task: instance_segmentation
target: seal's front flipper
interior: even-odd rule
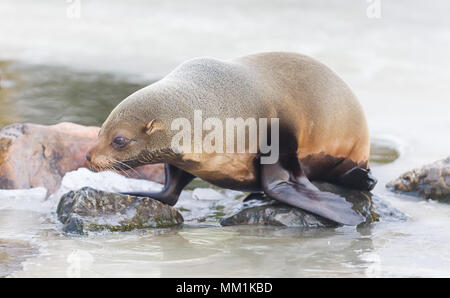
[[[361,190],[365,190],[369,191],[373,189],[377,183],[377,179],[371,174],[370,170],[365,169],[356,167],[349,170],[339,177],[337,182],[341,185],[351,188]]]
[[[171,206],[175,205],[178,200],[180,194],[184,187],[194,179],[195,177],[189,173],[182,170],[166,163],[165,166],[165,184],[161,192],[149,193],[151,192],[134,192],[120,193],[127,195],[143,197],[148,197],[162,202]]]
[[[297,159],[289,161],[290,170],[285,169],[279,162],[275,164],[265,164],[261,165],[261,178],[264,191],[269,197],[290,205],[310,212],[344,225],[357,225],[365,220],[363,216],[359,214],[352,209],[352,203],[348,202],[342,196],[327,192],[323,192],[316,188],[307,178],[303,173]]]

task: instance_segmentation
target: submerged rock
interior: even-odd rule
[[[87,151],[94,143],[98,136],[99,127],[88,127],[70,123],[61,123],[53,126],[47,126],[32,124],[16,124],[7,126],[0,130],[0,189],[24,189],[36,187],[44,187],[52,193],[59,188],[62,178],[66,173],[82,167],[87,167],[85,156]],[[163,165],[150,165],[128,172],[127,176],[134,178],[142,178],[160,183],[164,183],[164,170]]]
[[[86,187],[76,191],[72,191],[62,196],[57,209],[58,219],[64,224],[63,231],[68,233],[85,234],[91,231],[129,231],[137,229],[156,228],[164,228],[176,226],[183,223],[183,218],[177,209],[170,206],[149,198],[144,198],[105,192]]]
[[[295,227],[336,227],[339,225],[334,222],[306,211],[277,202],[266,197],[262,194],[252,194],[246,199],[247,205],[244,205],[242,210],[231,216],[224,218],[220,221],[221,225],[225,226],[246,224],[247,225],[269,225]],[[323,191],[332,192],[340,195],[353,204],[353,209],[365,218],[365,224],[371,223],[379,220],[379,215],[374,206],[372,199],[372,193],[365,191],[352,190],[328,183],[320,182],[314,182],[314,185]]]
[[[396,144],[392,141],[388,139],[378,138],[371,138],[370,151],[370,165],[377,164],[386,164],[394,162],[395,160],[399,158],[400,154]]]
[[[393,191],[398,192],[411,194],[420,196],[426,199],[431,199],[445,201],[450,201],[450,157],[445,158],[447,159],[440,160],[422,167],[410,170],[402,175],[398,178],[388,183],[386,186]]]

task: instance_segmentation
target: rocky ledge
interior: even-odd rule
[[[394,180],[388,183],[386,186],[393,191],[415,195],[422,197],[426,199],[431,199],[450,202],[450,157],[445,158],[447,159],[440,160],[422,167],[410,170]]]
[[[85,234],[95,231],[129,231],[138,229],[163,228],[178,226],[183,223],[183,217],[178,210],[153,199],[130,196],[100,191],[86,187],[76,191],[72,191],[62,196],[57,209],[58,218],[63,224],[63,231],[70,233]],[[340,225],[322,217],[297,208],[286,205],[273,200],[261,194],[252,194],[244,198],[241,194],[231,198],[222,195],[216,190],[211,189],[200,198],[195,197],[186,192],[178,204],[181,212],[186,216],[187,220],[190,224],[209,222],[213,224],[219,222],[222,226],[243,225],[266,225],[305,228],[334,228]],[[353,204],[353,209],[364,217],[365,221],[360,225],[366,225],[377,221],[381,218],[385,220],[403,220],[407,217],[385,201],[375,196],[371,192],[353,190],[322,182],[313,182],[322,191],[337,193]],[[192,208],[198,208],[204,211],[200,217],[192,217],[192,210],[186,209],[187,204]],[[221,205],[221,214],[218,219],[216,212],[207,212],[216,210]],[[210,215],[204,217],[205,213]]]
[[[63,231],[68,233],[85,234],[96,231],[129,231],[137,229],[156,228],[166,228],[181,225],[184,219],[177,209],[170,206],[149,198],[136,197],[114,193],[109,193],[86,187],[76,191],[72,191],[62,196],[57,209],[57,214],[59,221],[63,223]]]

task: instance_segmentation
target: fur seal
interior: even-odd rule
[[[181,191],[193,178],[198,177],[220,187],[253,192],[263,191],[269,197],[324,217],[341,224],[356,225],[363,221],[363,217],[352,209],[352,204],[338,195],[318,190],[309,180],[322,180],[362,190],[371,190],[377,182],[370,172],[368,161],[370,146],[368,128],[364,113],[357,99],[350,89],[331,69],[311,58],[297,53],[271,52],[250,55],[226,61],[212,58],[198,58],[184,62],[163,79],[134,93],[121,102],[111,113],[101,128],[97,142],[86,156],[93,170],[101,170],[111,168],[124,170],[146,164],[165,163],[166,179],[163,191],[156,193],[129,193],[130,195],[147,196],[171,205],[176,204]],[[262,153],[179,153],[172,150],[171,141],[176,132],[170,129],[173,119],[182,117],[193,121],[194,110],[201,110],[204,117],[217,117],[225,122],[225,118],[279,118],[279,159],[271,164],[259,163]]]

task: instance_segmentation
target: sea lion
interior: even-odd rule
[[[294,53],[273,52],[250,55],[226,61],[210,58],[196,58],[183,63],[161,80],[130,95],[115,108],[102,126],[97,143],[86,155],[92,169],[99,170],[110,168],[125,169],[152,163],[165,163],[166,179],[164,189],[158,193],[129,193],[130,195],[147,196],[172,205],[176,204],[181,191],[193,178],[198,177],[220,187],[253,192],[263,191],[269,197],[327,218],[341,224],[356,225],[363,221],[363,217],[354,211],[351,204],[338,195],[318,190],[309,180],[322,180],[358,189],[371,190],[377,181],[371,175],[368,162],[370,145],[368,128],[364,113],[356,97],[345,83],[330,69],[312,58]],[[204,117],[217,117],[225,123],[227,118],[279,119],[279,157],[274,164],[261,164],[260,159],[265,155],[260,152],[252,153],[180,153],[173,150],[172,140],[177,132],[170,129],[175,118],[185,118],[192,122],[194,113],[199,109]]]

